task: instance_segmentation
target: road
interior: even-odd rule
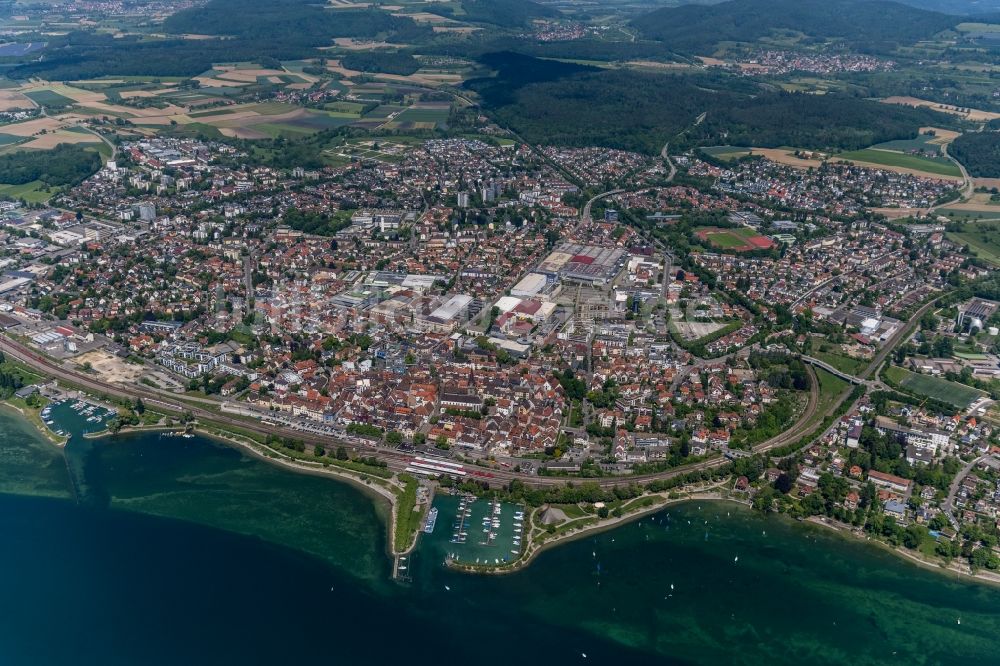
[[[672,182],[676,174],[677,170],[669,155],[669,141],[663,147],[661,151],[661,158],[665,160],[670,169],[670,171],[666,179],[666,182]]]
[[[957,165],[961,173],[963,180],[963,185],[960,191],[960,196],[959,201],[965,200],[970,198],[974,192],[974,182],[964,165],[958,160],[949,154],[947,143],[941,146],[942,153],[945,157]],[[955,201],[950,201],[940,204],[934,205],[927,209],[928,216],[939,208],[956,203]]]
[[[948,494],[942,505],[942,510],[949,519],[953,526],[957,529],[958,525],[953,513],[953,506],[954,500],[962,481],[970,473],[973,468],[985,459],[990,457],[993,454],[989,454],[980,456],[969,462],[956,474],[949,488]]]
[[[915,327],[923,316],[934,307],[936,303],[944,294],[942,294],[929,301],[918,310],[908,321],[905,325],[899,329],[873,358],[872,362],[858,378],[866,381],[878,368],[898,344],[909,337]]]
[[[592,221],[591,209],[593,204],[600,199],[626,191],[620,188],[618,189],[610,190],[596,195],[587,201],[581,213],[579,222],[574,229],[574,234],[581,225]]]

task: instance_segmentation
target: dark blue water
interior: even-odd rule
[[[510,664],[518,650],[530,650],[532,663],[554,659],[556,664],[579,656],[568,650],[568,644],[585,645],[594,660],[632,652],[580,632],[561,630],[555,641],[547,629],[506,613],[489,614],[445,590],[424,596],[392,585],[374,592],[316,559],[259,540],[187,523],[123,512],[89,509],[60,500],[4,496],[0,498],[0,533],[4,534],[0,563],[0,664],[125,664],[342,664],[439,663],[449,661],[457,648],[474,651],[468,655],[480,664]],[[637,653],[629,656],[628,663],[664,663]],[[481,613],[478,617],[465,616],[466,609]]]

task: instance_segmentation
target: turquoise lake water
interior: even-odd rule
[[[280,470],[207,440],[143,434],[103,440],[73,439],[64,455],[15,416],[0,413],[0,664],[445,664],[457,661],[484,664],[720,664],[1000,664],[1000,590],[915,567],[884,551],[814,526],[759,515],[725,503],[682,504],[638,522],[546,551],[525,571],[510,576],[474,577],[445,571],[431,543],[414,556],[412,584],[390,582],[383,508],[349,485]],[[454,516],[442,511],[437,529],[449,533]]]

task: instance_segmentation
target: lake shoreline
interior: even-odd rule
[[[936,562],[925,559],[918,554],[910,551],[901,546],[893,546],[877,539],[873,539],[855,533],[851,526],[834,522],[820,516],[813,516],[804,520],[811,524],[828,529],[847,538],[853,536],[855,540],[875,547],[890,553],[924,569],[931,570],[943,575],[951,576],[959,580],[972,580],[995,587],[1000,587],[1000,574],[979,571],[975,572],[955,561],[946,565],[942,562]]]
[[[30,424],[51,444],[63,450],[69,440],[69,437],[60,438],[42,422],[40,416],[26,413],[23,408],[13,404],[8,400],[0,400],[0,405],[2,405],[9,411],[15,412]]]
[[[667,497],[663,502],[620,517],[606,519],[557,536],[533,548],[529,545],[529,550],[516,561],[505,567],[488,567],[448,563],[447,567],[452,571],[472,575],[502,576],[516,573],[525,569],[541,554],[556,547],[593,535],[610,531],[648,516],[675,505],[700,501],[733,503],[749,509],[748,501],[714,489],[710,491],[706,489],[676,498]],[[901,546],[895,547],[880,540],[863,537],[854,533],[849,526],[835,524],[820,516],[813,516],[796,522],[803,522],[825,528],[849,540],[872,546],[919,567],[961,581],[969,581],[1000,588],[1000,575],[982,571],[974,572],[954,561],[947,565],[927,560]],[[532,510],[533,518],[541,507]]]
[[[649,497],[661,497],[663,501],[653,505],[640,508],[625,515],[603,519],[545,540],[537,545],[535,540],[531,539],[526,548],[526,552],[507,566],[488,567],[480,565],[447,563],[448,568],[454,571],[474,575],[509,575],[527,568],[541,553],[559,546],[588,536],[613,530],[674,505],[692,501],[731,501],[742,505],[746,503],[730,498],[724,497],[717,491],[705,492],[710,489],[701,489],[680,497],[672,497],[662,494],[645,496]],[[536,507],[531,512],[532,522],[542,507]],[[574,520],[587,520],[583,518]]]
[[[408,554],[419,547],[420,532],[402,553],[395,552],[394,543],[398,502],[397,494],[383,485],[396,486],[387,480],[366,478],[349,470],[298,461],[261,443],[247,441],[236,435],[224,435],[196,424],[193,429],[197,434],[288,471],[345,482],[359,491],[386,511],[387,556],[392,559],[401,554]],[[726,502],[747,506],[748,502],[721,492],[722,484],[716,484],[709,493],[702,489],[680,497],[658,494],[664,501],[622,516],[606,518],[545,540],[536,546],[534,539],[530,541],[524,554],[508,566],[489,568],[450,563],[445,565],[450,570],[466,574],[492,576],[512,574],[524,570],[543,552],[590,535],[610,531],[677,504],[695,501]],[[867,538],[863,541],[923,568],[958,579],[970,580],[1000,588],[1000,574],[979,571],[974,572],[954,560],[947,565],[930,561],[900,547],[894,547],[879,540]],[[183,428],[166,425],[125,427],[116,434],[108,429],[82,436],[92,440],[149,433],[182,432]],[[50,430],[18,406],[4,400],[0,404],[32,425],[52,445],[64,451],[69,438],[60,442]],[[836,524],[820,516],[811,516],[804,521],[858,541],[863,539],[848,526]],[[541,507],[536,507],[531,514],[533,522]]]
[[[387,556],[392,559],[398,554],[393,551],[393,538],[396,522],[396,510],[398,501],[395,493],[380,484],[381,479],[369,482],[359,474],[331,465],[323,467],[319,462],[313,467],[304,462],[295,460],[280,452],[259,443],[247,441],[234,434],[224,435],[213,430],[195,425],[192,430],[200,436],[241,452],[253,458],[288,471],[345,482],[363,494],[376,505],[378,515],[382,516],[380,508],[385,511],[384,521],[387,529]],[[187,432],[185,427],[166,425],[149,425],[145,426],[127,426],[116,432],[107,429],[81,435],[82,439],[97,440],[136,435],[173,433],[179,435]],[[34,426],[37,431],[52,445],[64,450],[70,436],[60,443],[49,430],[26,414],[20,408],[5,401],[0,401],[4,405]],[[263,449],[274,455],[269,455],[258,449]],[[383,481],[388,485],[393,485],[387,480]]]

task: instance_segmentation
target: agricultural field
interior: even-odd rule
[[[986,210],[970,210],[961,206],[961,204],[953,204],[953,205],[937,209],[938,213],[948,217],[949,221],[960,222],[971,222],[983,221],[1000,222],[1000,212],[994,212]]]
[[[450,103],[419,103],[407,108],[397,115],[386,127],[393,129],[433,129],[444,126],[448,119],[450,111]]]
[[[731,146],[714,146],[710,147],[703,147],[700,150],[711,157],[723,161],[732,161],[751,154],[751,149],[747,148]]]
[[[921,133],[918,137],[911,139],[895,140],[881,143],[871,146],[870,148],[904,153],[921,152],[928,157],[942,157],[941,147],[951,141],[957,133],[952,131],[939,129],[926,128],[929,132],[933,130],[934,134]]]
[[[962,117],[968,120],[976,122],[986,122],[1000,117],[1000,113],[971,108],[939,103],[919,98],[903,96],[891,96],[881,100],[882,103],[928,108]]]
[[[23,110],[34,108],[37,105],[29,98],[15,90],[0,88],[0,111]]]
[[[39,90],[25,91],[23,94],[38,105],[45,107],[56,107],[60,108],[70,106],[74,104],[75,100],[50,89],[37,89]]]
[[[795,77],[778,84],[782,89],[788,92],[803,92],[817,94],[842,91],[850,87],[847,83],[836,80],[831,80],[808,76]]]
[[[741,252],[773,248],[776,244],[770,239],[749,228],[735,228],[701,227],[694,230],[696,236],[703,244],[720,249]]]
[[[959,245],[968,245],[978,257],[1000,267],[1000,209],[992,215],[996,218],[992,221],[983,220],[967,222],[963,225],[961,231],[950,231],[946,233],[948,238]]]
[[[917,395],[938,399],[963,409],[985,394],[984,392],[958,383],[929,375],[914,373],[900,367],[892,366],[886,370],[887,377],[905,389]]]
[[[957,179],[961,179],[961,172],[957,165],[944,157],[924,156],[880,148],[873,147],[860,150],[837,154],[834,159],[869,165],[875,165],[917,175],[929,175]]]
[[[9,197],[15,199],[23,199],[29,203],[42,203],[48,200],[54,192],[46,191],[45,184],[40,181],[33,181],[25,184],[18,185],[0,184],[0,197]]]
[[[324,112],[333,117],[360,118],[367,105],[357,102],[339,101],[328,103],[323,106]]]
[[[773,162],[784,165],[803,169],[821,166],[826,155],[812,151],[802,151],[791,147],[771,148],[725,146],[701,147],[701,151],[718,160],[726,162],[749,156],[756,156],[763,157]]]
[[[73,119],[68,119],[48,117],[40,117],[29,120],[0,126],[0,149],[9,150],[26,148],[35,149],[50,149],[61,143],[97,143],[101,140],[92,133],[81,127],[75,126]]]

